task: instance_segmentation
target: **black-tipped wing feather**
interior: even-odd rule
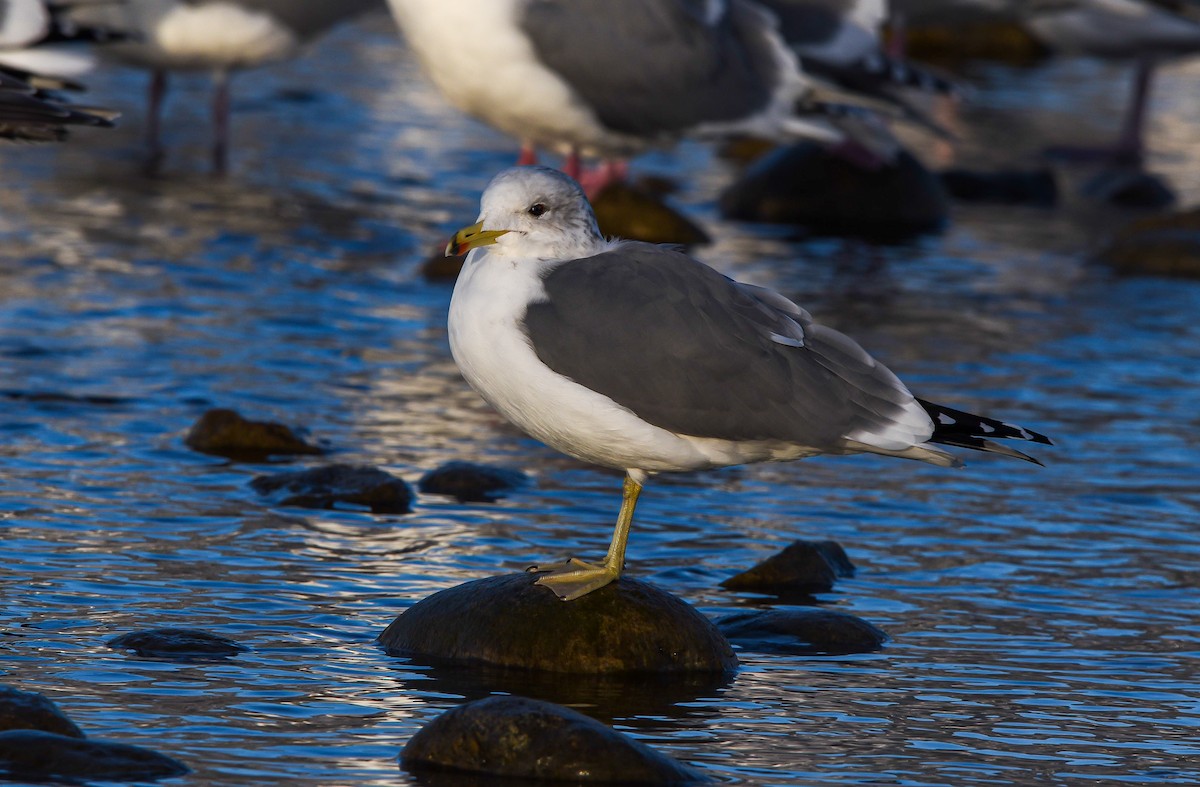
[[[1042,465],[1038,459],[993,441],[997,439],[1013,439],[1029,441],[1046,445],[1053,445],[1052,441],[1046,436],[1020,426],[958,410],[919,399],[918,403],[924,408],[933,421],[935,429],[930,442],[1005,455]]]

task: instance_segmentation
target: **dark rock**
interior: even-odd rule
[[[1186,211],[1146,217],[1131,223],[1120,231],[1097,255],[1097,259],[1124,274],[1146,274],[1200,278],[1200,207]]]
[[[755,592],[779,595],[793,595],[826,592],[832,589],[836,579],[853,575],[855,568],[840,545],[832,541],[796,541],[777,554],[746,571],[733,576],[723,581],[720,586],[730,590]]]
[[[769,140],[753,137],[738,136],[723,140],[716,148],[716,155],[721,159],[742,166],[747,165],[761,158],[774,150],[778,147],[778,143]]]
[[[948,20],[944,23],[914,26],[905,32],[905,47],[907,56],[920,61],[952,64],[967,60],[983,59],[999,61],[1016,65],[1031,65],[1050,55],[1048,48],[1036,40],[1028,31],[1015,21],[995,19],[991,20]]]
[[[235,411],[227,409],[214,409],[208,411],[194,424],[185,438],[185,443],[195,450],[205,453],[243,461],[261,461],[273,455],[321,454],[322,450],[299,439],[288,426],[272,422],[261,422],[247,420]]]
[[[402,766],[408,770],[435,769],[463,771],[526,780],[647,785],[677,785],[710,782],[698,772],[578,712],[564,706],[515,696],[494,696],[455,707],[430,722],[410,739],[400,756]]]
[[[1052,207],[1058,203],[1058,189],[1054,173],[1048,169],[1016,171],[983,172],[957,169],[941,172],[942,183],[953,197],[961,201]]]
[[[434,281],[455,281],[466,259],[466,254],[450,256],[445,255],[444,247],[432,251],[421,266],[421,275],[427,279]]]
[[[337,464],[307,470],[255,477],[251,482],[251,488],[263,495],[279,493],[278,505],[327,510],[343,505],[362,506],[377,514],[402,514],[411,512],[412,492],[403,480],[377,468]]]
[[[109,647],[118,650],[133,650],[138,656],[173,661],[190,661],[219,660],[234,656],[248,649],[244,646],[232,640],[200,630],[168,627],[135,632],[118,636],[108,641]]]
[[[662,201],[659,195],[646,188],[624,182],[617,182],[608,185],[590,200],[601,232],[606,236],[657,243],[665,243],[690,246],[711,242],[709,236],[696,224]]]
[[[505,493],[524,486],[529,480],[521,471],[461,461],[452,461],[444,464],[424,475],[418,482],[418,488],[422,493],[447,495],[455,498],[460,502],[491,502]]]
[[[894,162],[870,170],[817,144],[808,142],[780,148],[754,162],[720,197],[719,206],[723,216],[734,220],[802,225],[817,235],[843,235],[884,241],[899,240],[940,229],[946,222],[949,202],[939,179],[910,154],[903,151]]]
[[[0,778],[27,781],[58,780],[77,780],[115,782],[141,781],[180,776],[189,772],[187,766],[177,760],[146,748],[125,744],[84,739],[36,730],[12,730],[0,733]]]
[[[714,625],[687,603],[645,582],[626,577],[571,602],[561,602],[549,588],[535,585],[537,575],[524,573],[483,578],[441,591],[408,608],[380,635],[379,641],[390,654],[554,672],[603,674],[656,672],[661,673],[732,672],[738,663],[730,646]]]
[[[817,654],[840,655],[878,650],[888,638],[884,632],[865,620],[843,612],[815,608],[805,609],[760,611],[739,613],[718,620],[717,625],[731,642],[740,645],[743,649],[766,653],[804,655]]]
[[[21,690],[14,687],[0,685],[0,731],[22,729],[40,730],[70,737],[83,738],[84,734],[50,699],[39,693]]]
[[[1175,203],[1176,197],[1172,189],[1159,177],[1140,168],[1120,167],[1110,167],[1102,170],[1080,187],[1083,195],[1092,200],[1116,207],[1147,209],[1163,209]]]

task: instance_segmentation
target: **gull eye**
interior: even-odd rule
[[[539,202],[532,205],[528,208],[527,212],[534,217],[539,217],[547,211],[547,207],[542,203]]]

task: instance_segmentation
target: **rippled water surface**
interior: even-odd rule
[[[864,456],[740,468],[654,480],[643,497],[630,546],[630,569],[714,615],[769,603],[719,590],[718,583],[799,538],[837,539],[860,568],[819,603],[869,619],[893,637],[882,652],[849,658],[742,654],[739,674],[719,685],[523,684],[519,678],[433,670],[384,655],[372,640],[402,609],[436,590],[567,552],[602,553],[618,503],[619,477],[563,458],[506,425],[463,384],[448,353],[444,325],[451,287],[422,279],[418,267],[439,239],[474,216],[479,190],[513,155],[513,143],[449,110],[416,71],[385,17],[372,17],[321,42],[311,58],[237,80],[233,175],[221,182],[205,176],[206,92],[186,82],[172,98],[167,171],[156,179],[138,174],[141,73],[109,71],[93,79],[94,99],[126,110],[119,130],[79,134],[66,146],[0,150],[0,681],[50,695],[92,736],[149,746],[184,760],[195,770],[176,784],[411,784],[395,757],[417,728],[457,702],[495,690],[522,691],[574,704],[730,784],[945,784],[1095,781],[1200,783],[1200,488],[1200,283],[1115,277],[1086,261],[1104,231],[1127,219],[1068,198],[1059,210],[958,207],[946,234],[890,249],[837,240],[794,241],[777,231],[719,221],[713,201],[733,171],[698,144],[639,160],[638,169],[681,178],[675,201],[715,234],[700,256],[735,276],[779,289],[862,342],[925,397],[1023,422],[1057,438],[1042,467],[976,456],[962,472]],[[271,508],[246,485],[273,466],[230,463],[188,451],[181,437],[212,406],[300,426],[332,453],[291,467],[334,461],[377,464],[410,480],[454,458],[521,467],[536,483],[491,506],[423,496],[410,516]],[[1027,165],[1034,150],[1069,133],[1100,140],[1115,130],[1128,75],[1116,67],[1066,61],[1025,69],[975,67],[978,95],[959,120],[966,163]],[[1150,162],[1191,204],[1200,196],[1200,107],[1193,101],[1200,63],[1164,72]],[[199,627],[242,641],[252,651],[225,663],[178,664],[136,659],[104,646],[113,635],[161,625]],[[924,156],[940,166],[951,155],[924,142]]]

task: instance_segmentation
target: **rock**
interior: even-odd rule
[[[312,469],[256,477],[250,484],[253,489],[263,495],[278,494],[277,505],[327,510],[347,505],[366,508],[376,514],[404,514],[410,512],[413,495],[407,484],[400,478],[374,467],[336,464]]]
[[[94,782],[133,782],[180,776],[189,772],[187,766],[177,760],[146,748],[125,744],[84,739],[37,730],[12,730],[0,733],[0,778],[27,781],[64,780]]]
[[[505,493],[524,486],[528,481],[527,475],[519,471],[463,461],[454,461],[446,463],[427,473],[418,481],[418,488],[422,493],[447,495],[455,498],[460,502],[491,502]]]
[[[834,655],[869,652],[879,649],[888,638],[883,631],[867,621],[847,613],[822,609],[803,609],[761,611],[738,613],[718,620],[717,625],[731,642],[740,645],[743,649],[766,653],[801,655],[821,654]]]
[[[1186,211],[1146,217],[1133,222],[1121,230],[1097,255],[1097,259],[1124,274],[1146,274],[1200,278],[1200,208],[1194,208]]]
[[[975,202],[1052,207],[1058,203],[1058,191],[1056,179],[1052,171],[1048,169],[1016,171],[983,172],[957,169],[943,171],[940,176],[943,184],[949,193],[956,199],[967,202]]]
[[[400,755],[402,767],[410,770],[445,769],[519,779],[523,785],[527,780],[645,785],[679,785],[711,782],[698,772],[578,712],[560,705],[514,696],[494,696],[455,707],[434,719],[412,737]]]
[[[1135,167],[1112,166],[1102,170],[1081,186],[1082,194],[1089,199],[1115,207],[1147,209],[1163,209],[1175,203],[1176,197],[1172,189],[1158,176]]]
[[[433,250],[421,266],[420,270],[423,277],[432,281],[446,281],[453,282],[457,277],[466,259],[466,254],[450,256],[446,256],[444,247]]]
[[[719,198],[721,215],[734,220],[802,225],[816,235],[842,235],[889,241],[938,230],[946,223],[949,202],[939,179],[910,154],[902,151],[896,162],[869,170],[815,143],[807,142],[780,148],[753,163]]]
[[[574,601],[562,602],[547,588],[535,585],[536,574],[524,573],[485,578],[440,591],[410,607],[380,634],[379,641],[390,654],[413,655],[440,661],[468,662],[551,672],[605,674],[628,673],[732,672],[738,664],[730,645],[711,622],[685,602],[645,582],[626,577]]]
[[[1016,21],[997,20],[961,21],[942,24],[923,24],[907,30],[905,36],[906,55],[916,60],[940,63],[957,63],[965,60],[982,59],[994,60],[1017,65],[1030,65],[1048,56],[1050,51]]]
[[[687,247],[710,242],[709,236],[696,224],[662,201],[659,195],[645,187],[625,182],[617,182],[608,185],[591,200],[601,233],[606,236],[657,243],[669,243]]]
[[[21,690],[14,687],[0,685],[0,731],[22,729],[38,730],[81,739],[85,735],[58,707],[55,703],[40,693]]]
[[[196,629],[167,627],[128,633],[109,640],[107,644],[115,650],[133,650],[138,656],[173,661],[187,661],[220,660],[234,656],[247,650],[245,646],[224,637]]]
[[[853,575],[855,568],[840,545],[832,541],[796,541],[777,554],[765,560],[748,570],[724,580],[720,586],[730,590],[755,592],[778,595],[800,595],[831,591],[836,579]]]
[[[190,430],[184,440],[187,445],[197,451],[242,461],[262,461],[273,455],[321,454],[322,450],[299,439],[288,426],[272,422],[261,422],[247,420],[235,411],[227,409],[212,409],[203,414]]]

